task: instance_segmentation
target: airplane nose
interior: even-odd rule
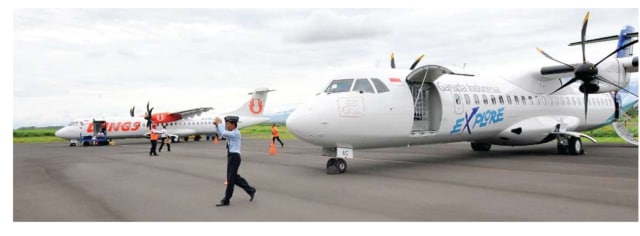
[[[307,133],[305,129],[304,119],[301,119],[301,113],[300,109],[295,109],[289,116],[286,121],[286,126],[289,131],[295,136],[299,138],[307,137]]]
[[[63,127],[55,132],[55,136],[61,138],[67,139],[71,139],[73,138],[71,134],[69,133],[73,133],[71,131],[72,127]]]

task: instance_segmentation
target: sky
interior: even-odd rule
[[[617,34],[624,25],[638,26],[638,9],[578,9],[570,8],[556,9],[490,8],[486,9],[380,8],[369,9],[353,8],[315,8],[223,9],[135,8],[33,9],[13,9],[13,127],[63,125],[77,118],[98,118],[127,115],[130,107],[135,106],[139,115],[148,101],[158,111],[177,111],[199,107],[215,107],[214,113],[233,110],[249,98],[248,93],[259,87],[266,87],[278,90],[270,94],[265,109],[267,113],[293,108],[312,97],[339,71],[352,68],[389,67],[389,54],[394,51],[398,67],[408,67],[421,54],[426,54],[421,64],[440,64],[460,71],[480,74],[495,73],[556,64],[537,53],[536,47],[540,47],[553,56],[568,63],[578,62],[581,56],[579,47],[567,47],[567,43],[579,40],[582,21],[587,11],[591,12],[587,38]],[[615,49],[615,42],[587,47],[587,58],[597,60]]]

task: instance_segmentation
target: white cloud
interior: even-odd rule
[[[269,87],[279,90],[270,95],[267,110],[279,107],[288,107],[312,97],[337,70],[348,67],[389,67],[389,53],[395,52],[397,67],[408,67],[419,54],[426,54],[421,64],[439,64],[466,68],[470,72],[516,70],[520,67],[536,67],[555,64],[537,53],[534,47],[541,47],[559,59],[570,62],[581,59],[579,49],[566,47],[567,42],[578,40],[584,9],[429,9],[18,9],[14,11],[13,44],[13,83],[14,127],[37,125],[61,125],[76,117],[127,115],[132,104],[141,109],[149,100],[158,110],[171,111],[211,105],[218,111],[231,110],[247,98],[247,93],[258,87]],[[637,28],[638,9],[590,9],[591,15],[587,36],[594,37],[616,34],[623,25],[630,24]],[[594,60],[606,55],[616,45],[605,44],[588,47],[588,56]]]

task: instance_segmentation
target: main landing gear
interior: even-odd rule
[[[584,151],[581,139],[576,137],[564,135],[558,135],[557,140],[558,140],[557,145],[557,149],[559,154],[563,154],[563,155],[567,154],[574,155],[580,155],[584,154]]]

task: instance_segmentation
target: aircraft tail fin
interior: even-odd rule
[[[268,95],[268,93],[276,90],[270,90],[267,88],[260,88],[248,94],[253,96],[244,104],[236,110],[228,113],[232,115],[243,116],[262,116],[264,110]]]
[[[634,27],[628,25],[620,31],[620,34],[618,38],[618,42],[617,46],[618,48],[630,42],[635,38],[637,38],[638,34],[636,31],[634,35],[634,31],[635,31]],[[619,58],[627,57],[633,55],[633,46],[630,46],[618,52],[616,56]]]

